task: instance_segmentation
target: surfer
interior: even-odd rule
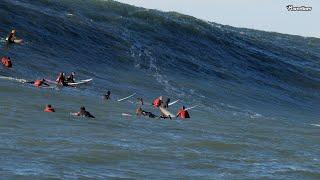
[[[110,98],[111,92],[108,90],[106,94],[101,97],[105,100],[109,100]]]
[[[13,43],[17,43],[18,44],[22,43],[23,40],[21,39],[17,39],[16,36],[16,30],[14,29],[13,28],[7,37],[6,40],[7,44]]]
[[[33,84],[35,87],[39,87],[39,88],[43,86],[45,86],[49,87],[50,85],[46,83],[46,80],[44,79],[40,79],[42,80],[38,80],[26,82],[25,83]]]
[[[56,80],[56,81],[58,85],[67,86],[67,85],[64,73],[59,73],[59,75],[57,79]]]
[[[149,112],[142,110],[141,106],[139,106],[136,110],[136,115],[140,117],[141,115],[144,116],[151,118],[156,118],[157,116],[150,112]]]
[[[180,108],[176,116],[177,117],[184,119],[186,118],[190,118],[190,116],[187,110],[185,110],[185,106],[182,106],[182,108]]]
[[[95,118],[90,112],[86,111],[85,107],[84,106],[80,107],[80,111],[76,113],[70,113],[75,116],[79,116],[91,118]]]
[[[75,77],[74,79],[75,73],[76,72],[72,72],[67,78],[66,81],[69,83],[75,83]]]
[[[161,106],[162,107],[167,109],[169,107],[170,99],[171,98],[164,98],[166,99],[162,101]]]
[[[159,107],[162,103],[162,98],[164,97],[161,96],[157,98],[153,101],[152,105],[155,107]]]
[[[10,57],[5,57],[7,56],[3,57],[2,56],[1,62],[3,65],[4,66],[8,68],[11,68],[12,67],[12,63],[10,59]]]
[[[44,112],[50,112],[48,113],[55,112],[54,108],[49,104],[47,105],[46,106],[44,110]]]

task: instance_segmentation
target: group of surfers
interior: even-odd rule
[[[142,98],[138,98],[138,102],[139,106],[136,110],[136,114],[138,117],[143,116],[151,118],[170,118],[174,118],[169,115],[165,114],[161,111],[161,116],[157,116],[151,112],[145,111],[141,108],[144,104],[144,103]],[[75,81],[75,72],[73,72],[66,78],[64,73],[60,72],[55,82],[57,85],[64,86],[73,86],[68,84],[69,83],[74,83]],[[167,109],[169,106],[170,98],[168,98],[164,99],[162,95],[153,101],[152,105],[156,108],[162,107],[163,108]],[[13,44],[20,44],[24,41],[23,40],[16,37],[16,31],[14,28],[9,34],[6,39],[6,45]],[[77,116],[81,116],[91,118],[95,118],[90,112],[86,111],[85,107],[83,105],[81,108],[80,106],[80,111],[75,113],[71,113],[71,115]],[[38,79],[34,81],[25,82],[32,84],[36,87],[51,86],[46,82],[49,80],[43,79]],[[188,112],[185,108],[186,107],[182,106],[177,113],[176,116],[183,119],[187,118],[191,118]],[[1,58],[1,62],[5,67],[10,68],[12,67],[12,63],[10,57],[6,56],[5,56]],[[55,112],[55,110],[52,106],[52,105],[49,104],[45,107],[44,112],[48,112],[50,113]],[[107,93],[103,95],[103,99],[108,100],[110,99],[111,92],[107,90]]]

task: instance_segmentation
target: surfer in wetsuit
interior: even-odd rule
[[[161,104],[161,108],[162,107],[167,109],[169,107],[170,99],[171,98],[164,98],[164,99]]]
[[[157,98],[153,101],[152,105],[155,107],[159,107],[162,103],[162,96],[161,96]]]
[[[90,112],[86,111],[85,107],[83,105],[81,108],[80,106],[80,111],[76,113],[72,113],[72,115],[86,117],[91,118],[95,118]]]
[[[140,117],[141,115],[144,116],[151,118],[156,118],[157,116],[150,112],[149,112],[142,110],[141,106],[139,106],[136,110],[136,115]]]
[[[52,113],[50,112],[55,112],[54,108],[49,104],[45,107],[44,112],[45,112]]]
[[[106,94],[101,97],[105,100],[109,100],[110,98],[111,92],[108,90]]]
[[[1,62],[3,65],[4,66],[8,68],[11,68],[12,66],[12,61],[11,63],[10,57],[2,57]]]
[[[75,83],[75,77],[74,79],[75,73],[76,72],[72,72],[67,78],[66,81],[69,83]]]
[[[22,42],[21,38],[19,41],[16,37],[16,31],[17,30],[13,29],[12,30],[9,34],[6,39],[7,44],[14,43],[19,43],[17,44],[21,43],[22,43]]]
[[[66,82],[64,73],[59,73],[59,75],[57,79],[56,80],[57,84],[60,85],[64,86],[68,86],[68,84]]]
[[[41,79],[43,80],[37,80],[33,81],[25,82],[26,83],[32,84],[37,87],[47,86],[47,87],[51,85],[47,84],[45,79]]]
[[[184,119],[189,118],[190,118],[190,116],[187,110],[185,110],[185,106],[182,106],[182,108],[180,108],[176,116],[177,117]]]

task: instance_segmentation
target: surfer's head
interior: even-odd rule
[[[182,109],[185,110],[185,106],[182,106]]]
[[[16,33],[16,30],[14,29],[13,28],[11,32],[12,34]]]
[[[85,111],[85,107],[83,106],[81,107],[80,108],[81,111]]]

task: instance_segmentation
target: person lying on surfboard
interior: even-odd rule
[[[3,57],[2,56],[1,62],[3,65],[4,66],[8,68],[11,68],[12,67],[12,63],[10,59],[10,57],[5,57],[7,56]]]
[[[23,40],[21,39],[17,39],[16,36],[16,31],[17,30],[13,29],[12,30],[9,34],[6,39],[7,44],[14,43],[15,43],[19,44],[23,42]]]
[[[26,82],[25,83],[33,84],[35,87],[40,87],[38,88],[45,86],[49,87],[50,85],[46,83],[46,80],[44,79],[40,79],[42,80],[38,80]]]
[[[106,94],[101,97],[105,100],[109,100],[110,98],[111,92],[108,90]]]
[[[141,106],[139,106],[136,110],[136,115],[140,117],[141,116],[145,116],[151,118],[156,118],[157,116],[150,112],[149,112],[142,110]]]
[[[86,117],[91,118],[95,118],[90,112],[86,111],[85,107],[83,105],[81,108],[80,106],[80,111],[76,113],[71,113],[71,115],[78,116]]]
[[[66,81],[69,83],[75,83],[75,77],[74,79],[75,73],[76,72],[72,72],[67,78]]]
[[[187,110],[185,110],[185,106],[182,106],[182,108],[180,108],[176,116],[177,117],[184,119],[189,118],[190,118],[190,116]]]

